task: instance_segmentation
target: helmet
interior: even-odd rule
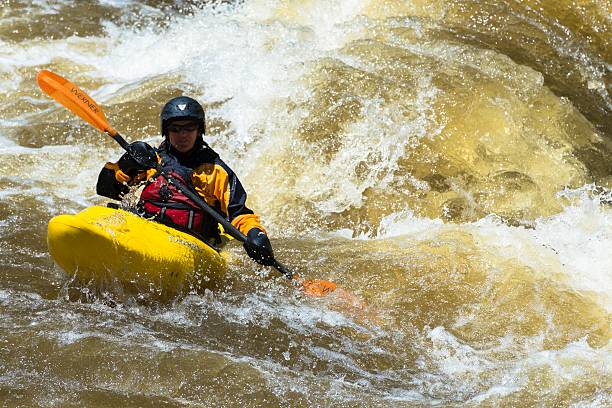
[[[200,137],[205,133],[205,116],[203,108],[195,99],[185,96],[180,96],[172,99],[165,104],[160,114],[161,126],[161,132],[163,136],[167,136],[167,126],[173,119],[192,119],[198,122]]]

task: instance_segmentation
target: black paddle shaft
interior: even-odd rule
[[[163,171],[160,165],[156,162],[151,161],[143,162],[145,158],[134,156],[129,148],[129,143],[118,133],[114,138],[130,155],[134,160],[144,167],[155,168],[169,183],[173,185],[184,194],[193,201],[216,221],[223,226],[224,230],[240,242],[244,242],[248,239],[244,234],[235,227],[224,217],[215,210],[199,196],[182,183]],[[293,279],[293,273],[286,268],[282,263],[274,259],[274,263],[272,266],[289,279]]]
[[[216,211],[195,193],[188,189],[185,185],[162,170],[160,166],[156,162],[156,170],[173,185],[210,215],[216,221],[223,226],[224,230],[228,232],[233,237],[241,242],[245,242],[247,238],[244,234],[235,227],[224,217]],[[273,267],[289,279],[293,279],[293,273],[288,270],[284,265],[275,259],[273,259]]]

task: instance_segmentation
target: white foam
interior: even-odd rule
[[[91,154],[90,147],[80,145],[76,146],[64,145],[33,148],[13,145],[0,148],[0,156],[5,164],[0,169],[0,176],[14,181],[17,187],[13,188],[5,188],[0,194],[3,200],[15,195],[30,195],[47,204],[49,208],[55,210],[55,197],[71,201],[81,206],[87,206],[92,204],[95,198],[95,185],[97,176],[104,161],[101,157],[111,157],[118,156],[115,149],[102,149],[96,148],[96,154]]]
[[[591,382],[593,376],[602,378],[609,377],[612,373],[612,362],[611,343],[600,349],[590,347],[585,338],[572,343],[559,350],[536,350],[528,354],[505,369],[503,376],[499,379],[499,383],[493,385],[484,392],[480,393],[471,399],[472,402],[479,403],[508,395],[527,386],[533,372],[541,373],[546,371],[550,373],[550,377],[555,379],[556,387],[562,388],[566,384],[578,384],[582,381]],[[585,401],[584,405],[577,404],[574,406],[596,406]]]
[[[409,209],[385,217],[381,222],[376,239],[401,239],[414,240],[435,239],[440,232],[455,230],[469,231],[480,248],[487,248],[502,258],[516,259],[519,263],[530,267],[535,273],[556,279],[564,278],[563,283],[569,285],[576,290],[598,294],[601,303],[608,311],[612,311],[612,259],[609,255],[612,247],[612,211],[605,202],[611,202],[612,191],[595,194],[593,186],[586,186],[576,190],[563,192],[560,196],[569,197],[573,200],[561,213],[536,220],[535,229],[510,226],[504,223],[496,216],[492,215],[473,223],[459,224],[445,224],[440,220],[415,217]]]
[[[502,256],[516,259],[523,264],[528,266],[537,273],[559,279],[560,272],[565,279],[565,283],[578,290],[597,294],[601,303],[608,311],[612,311],[612,260],[609,255],[612,247],[612,211],[601,200],[609,200],[610,192],[599,195],[592,193],[594,186],[586,186],[580,189],[561,194],[573,197],[574,202],[564,208],[562,212],[554,216],[538,219],[534,229],[511,227],[496,221],[493,216],[472,225],[481,238],[479,245],[496,249],[497,253]]]
[[[380,239],[389,238],[405,235],[424,237],[431,235],[442,228],[444,224],[442,220],[416,217],[411,210],[407,209],[402,211],[388,215],[381,220],[376,237]]]
[[[13,141],[7,138],[0,136],[0,154],[1,154],[6,150],[8,150],[14,148],[16,145]]]
[[[427,335],[431,341],[433,346],[433,352],[428,356],[437,360],[438,364],[438,369],[444,374],[450,378],[456,378],[461,377],[466,374],[474,375],[485,371],[492,368],[492,364],[485,359],[479,357],[481,353],[466,344],[462,344],[451,334],[442,327],[437,327],[427,332]]]
[[[426,399],[422,394],[414,390],[404,389],[392,389],[385,398],[386,400],[395,401],[420,402],[424,404],[430,403],[426,405],[437,405],[441,403],[441,401],[437,400]]]
[[[312,1],[303,18],[289,12],[285,15],[282,10],[287,6],[280,1],[258,1],[240,5],[217,5],[205,7],[192,17],[172,17],[169,29],[161,33],[150,30],[128,32],[122,27],[107,25],[108,38],[104,40],[110,52],[103,56],[88,55],[90,65],[106,67],[96,75],[103,76],[115,84],[127,84],[159,75],[178,74],[204,92],[194,96],[209,102],[225,101],[218,111],[208,111],[211,116],[219,115],[232,121],[234,149],[254,141],[253,125],[269,124],[273,103],[293,93],[306,63],[324,55],[328,50],[338,48],[349,39],[345,33],[350,29],[341,25],[359,14],[364,6],[362,1],[353,0],[349,2],[333,1]],[[318,17],[309,20],[308,13]]]
[[[563,212],[555,216],[538,220],[534,233],[534,238],[541,244],[555,251],[561,264],[570,275],[574,287],[581,290],[592,291],[608,297],[607,308],[612,312],[612,256],[612,209],[601,201],[612,202],[612,191],[597,195],[591,195],[592,186],[587,186],[578,190],[564,192],[564,195],[577,198],[578,202],[565,208]]]
[[[75,343],[83,339],[90,337],[94,337],[97,336],[93,333],[82,332],[71,330],[70,331],[59,333],[56,338],[57,338],[59,344],[63,345],[67,345]]]

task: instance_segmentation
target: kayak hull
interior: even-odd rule
[[[225,253],[217,251],[196,238],[190,235],[167,226],[148,220],[126,211],[98,206],[90,207],[75,215],[59,215],[49,220],[47,240],[50,254],[56,263],[65,271],[81,283],[92,283],[102,290],[119,287],[125,292],[136,293],[153,293],[164,298],[171,298],[195,289],[217,286],[225,277],[227,266],[227,257]]]

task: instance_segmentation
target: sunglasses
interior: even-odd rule
[[[181,131],[192,132],[198,129],[198,125],[193,123],[189,124],[182,125],[172,124],[167,127],[168,132],[176,133],[180,133]]]

